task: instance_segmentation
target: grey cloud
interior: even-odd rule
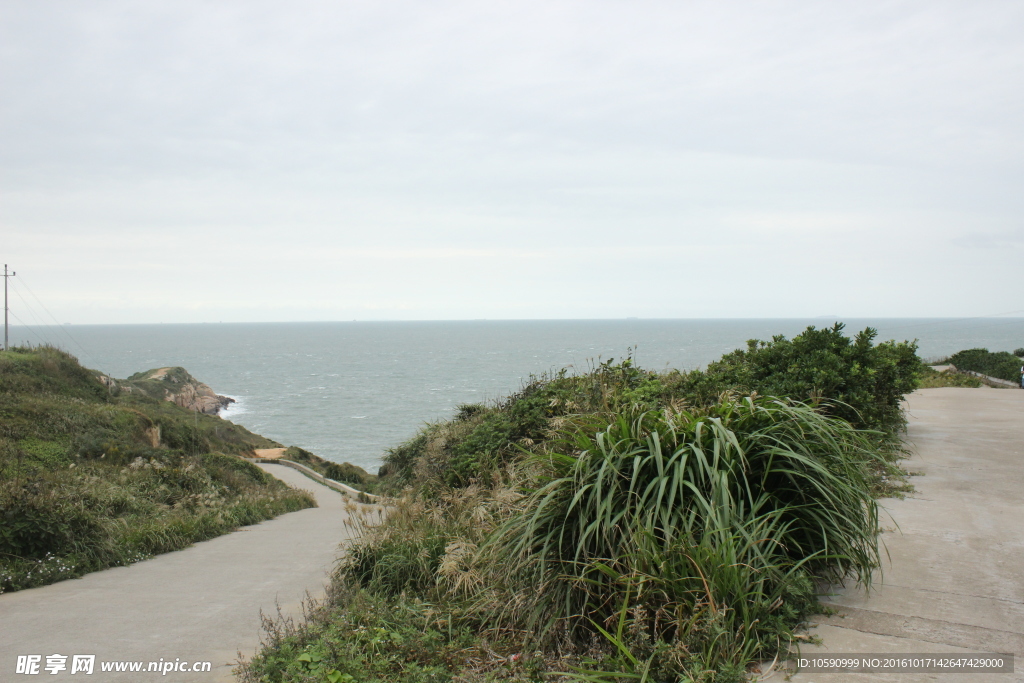
[[[57,270],[78,258],[107,268],[74,294],[113,302],[124,263],[163,272],[200,250],[202,265],[238,288],[218,306],[216,319],[254,315],[244,298],[269,296],[249,265],[286,253],[302,284],[351,302],[352,291],[382,317],[532,317],[629,314],[635,304],[615,288],[650,288],[643,315],[707,315],[705,308],[686,309],[673,292],[702,286],[723,271],[766,277],[826,258],[845,273],[829,291],[753,301],[741,277],[721,278],[713,309],[725,315],[791,315],[841,309],[866,315],[961,314],[988,280],[956,284],[927,266],[975,258],[974,244],[1019,244],[1007,228],[1022,209],[1024,6],[1013,2],[717,3],[617,2],[203,2],[7,3],[0,8],[0,204],[0,249],[45,274],[55,300],[72,300]],[[144,292],[189,320],[197,290],[155,284]],[[416,254],[399,272],[359,267],[360,256],[387,250]],[[505,263],[528,275],[514,301],[486,277]],[[940,307],[923,297],[912,304],[884,293],[911,277],[932,287]],[[96,305],[88,310],[95,320],[145,319],[139,308]],[[346,317],[349,305],[322,295],[306,315]],[[263,308],[265,316],[301,315],[291,308]],[[638,261],[624,264],[607,246],[616,245]],[[462,294],[474,287],[495,309]],[[556,253],[564,268],[537,256]],[[338,268],[316,254],[335,254]]]

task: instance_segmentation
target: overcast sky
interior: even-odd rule
[[[1024,2],[774,2],[532,1],[420,2],[0,0],[0,261],[9,263],[59,320],[75,323],[497,318],[974,316],[1018,310],[1024,283]]]

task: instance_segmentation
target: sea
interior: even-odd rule
[[[449,418],[460,404],[492,402],[520,389],[531,377],[559,371],[582,372],[600,362],[632,356],[638,366],[654,370],[699,368],[753,339],[767,340],[779,334],[790,338],[810,326],[831,327],[834,319],[790,319],[564,320],[154,324],[11,327],[11,345],[50,343],[71,352],[85,365],[119,378],[152,368],[180,365],[214,390],[237,400],[221,417],[284,444],[299,446],[334,462],[351,462],[375,473],[385,452],[413,436],[424,424]],[[1024,346],[1024,318],[976,318],[968,319],[844,319],[849,335],[869,326],[879,330],[878,340],[917,340],[922,358],[937,359],[962,349],[982,347],[995,351],[1010,351]]]

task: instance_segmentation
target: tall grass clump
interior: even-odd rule
[[[492,488],[477,484],[427,498],[410,492],[394,501],[387,511],[387,519],[368,517],[366,513],[352,517],[349,523],[355,525],[360,540],[352,545],[339,565],[339,571],[349,580],[378,594],[391,597],[409,593],[440,600],[449,595],[470,596],[487,583],[489,571],[474,562],[479,547],[502,522],[519,509],[523,496],[506,483],[495,481]]]
[[[518,597],[515,614],[504,613],[496,618],[516,620],[543,635],[563,632],[577,640],[609,625],[624,608],[630,612],[632,625],[681,672],[691,666],[742,667],[753,658],[777,653],[784,637],[814,600],[810,578],[851,579],[868,584],[878,563],[878,512],[868,484],[868,465],[879,456],[865,434],[804,404],[769,398],[727,399],[707,410],[648,412],[619,418],[593,435],[581,430],[571,435],[576,452],[539,455],[534,461],[548,470],[543,482],[526,499],[523,512],[510,520],[487,541],[488,562],[504,568],[502,580]],[[710,642],[694,643],[697,634],[706,639],[715,634]]]

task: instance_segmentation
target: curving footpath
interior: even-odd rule
[[[974,683],[1024,681],[1024,390],[988,388],[938,388],[918,391],[908,397],[908,445],[914,454],[904,463],[909,471],[923,475],[911,478],[917,492],[903,500],[890,499],[881,501],[891,518],[883,518],[882,527],[894,528],[883,535],[890,561],[883,560],[883,575],[869,594],[849,586],[830,599],[838,614],[821,619],[810,634],[821,639],[820,645],[803,645],[802,654],[873,653],[897,655],[911,653],[1014,653],[1014,673],[945,672],[941,673],[799,673],[790,679],[795,683],[821,683],[969,681]]]
[[[299,616],[307,591],[316,598],[323,595],[327,575],[338,556],[340,543],[351,536],[345,497],[293,470],[277,466],[260,467],[292,486],[313,492],[320,507],[295,512],[129,566],[114,568],[48,586],[0,595],[0,681],[65,680],[103,683],[107,681],[221,682],[234,680],[232,669],[240,653],[250,657],[258,646],[261,632],[260,612],[274,616],[279,605],[285,615]],[[145,672],[148,661],[212,662],[212,671],[204,673]],[[104,673],[99,670],[101,661],[145,661],[141,673]],[[17,655],[43,655],[38,675],[16,675]],[[94,674],[71,673],[72,654],[96,654]],[[54,675],[44,670],[47,655],[67,655],[67,669]]]

